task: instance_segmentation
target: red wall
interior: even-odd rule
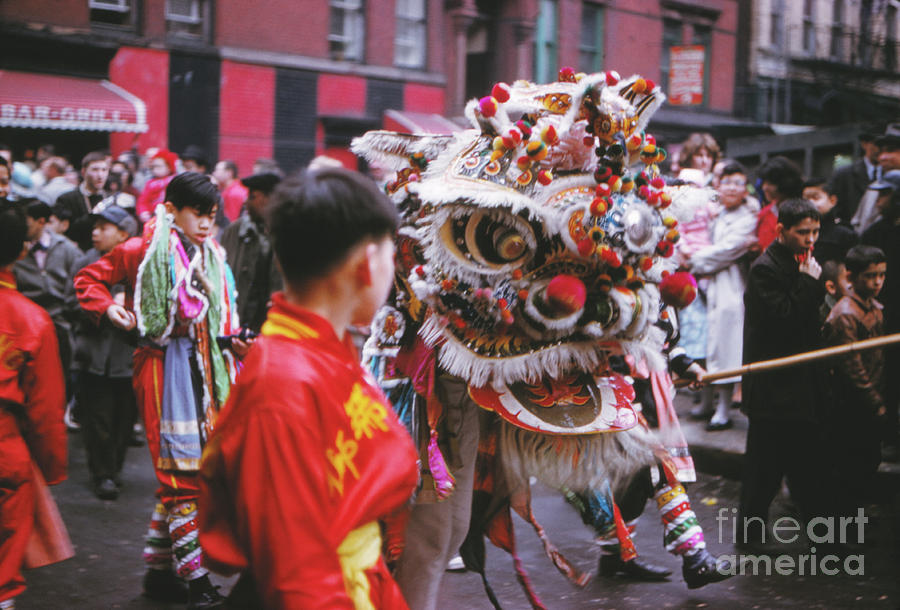
[[[230,159],[236,161],[241,176],[250,175],[255,159],[273,157],[274,110],[275,88],[275,72],[274,68],[238,63],[226,60],[221,65],[219,144],[219,159]]]
[[[110,80],[143,100],[146,106],[149,130],[143,134],[113,133],[110,138],[111,151],[115,154],[130,148],[135,142],[141,152],[150,147],[168,147],[168,89],[169,57],[166,51],[128,47],[120,47],[109,67]]]
[[[0,22],[32,22],[65,26],[71,28],[90,28],[88,2],[75,2],[67,0],[36,1],[32,0],[1,0],[0,5]]]
[[[404,87],[403,96],[403,110],[414,112],[444,114],[445,112],[445,89],[442,87],[425,85],[414,83],[406,83]]]
[[[243,0],[217,0],[214,4],[216,10],[215,23],[216,29],[215,44],[223,46],[230,46],[265,51],[291,53],[321,58],[328,57],[329,12],[327,3],[317,0],[257,0],[250,2]]]
[[[365,77],[322,73],[318,77],[317,96],[317,114],[329,116],[345,116],[364,117],[366,113],[366,96],[367,86]]]

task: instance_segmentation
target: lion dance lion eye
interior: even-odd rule
[[[522,236],[516,232],[505,227],[499,227],[494,231],[493,242],[493,248],[498,257],[507,262],[515,261],[523,255],[527,249],[527,244]]]

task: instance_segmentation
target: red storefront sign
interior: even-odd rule
[[[37,128],[141,133],[147,131],[146,108],[143,101],[120,87],[104,80],[94,80],[63,76],[56,76],[0,70],[0,127]]]
[[[704,92],[704,81],[705,47],[698,45],[693,46],[674,46],[670,48],[670,64],[668,96],[669,103],[673,105],[702,105]]]

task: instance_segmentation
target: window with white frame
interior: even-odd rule
[[[165,7],[165,14],[167,33],[175,37],[199,40],[209,40],[208,26],[209,22],[208,15],[209,11],[208,0],[166,0]]]
[[[558,69],[557,50],[557,0],[539,0],[539,11],[535,33],[534,78],[536,82],[553,82],[556,78]]]
[[[784,32],[785,26],[785,4],[784,0],[770,0],[770,45],[774,48],[781,49],[785,42]]]
[[[424,68],[426,60],[426,0],[397,0],[395,9],[396,25],[394,47],[394,64],[399,67],[412,68]]]
[[[90,17],[92,24],[130,28],[134,27],[135,21],[135,9],[134,4],[135,0],[88,0],[88,5]]]
[[[364,56],[365,23],[364,4],[363,0],[330,0],[330,27],[328,36],[330,57],[335,60],[344,61],[361,62]]]
[[[815,11],[815,4],[814,0],[804,0],[803,7],[802,37],[803,51],[808,54],[814,55],[816,51]]]
[[[844,0],[834,0],[833,5],[830,48],[830,57],[835,60],[842,61],[845,55],[844,50],[845,46],[844,39],[844,31],[845,5]]]

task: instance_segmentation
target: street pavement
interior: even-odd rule
[[[687,590],[680,573],[680,561],[664,552],[661,542],[662,529],[651,500],[637,528],[636,543],[640,557],[674,571],[668,583],[638,583],[616,578],[594,577],[583,589],[573,586],[552,566],[531,526],[514,515],[518,549],[524,565],[541,600],[549,609],[638,608],[900,608],[900,494],[896,485],[887,482],[881,502],[865,507],[867,543],[851,551],[860,557],[848,564],[826,562],[826,568],[837,568],[838,575],[821,574],[823,551],[815,554],[800,543],[777,548],[778,555],[815,555],[818,573],[810,576],[808,559],[805,575],[799,575],[797,563],[783,575],[776,573],[774,562],[768,576],[764,563],[744,562],[744,574],[694,591]],[[98,501],[91,493],[81,435],[70,434],[70,479],[52,489],[77,551],[74,559],[26,573],[29,589],[17,600],[19,609],[97,609],[106,608],[161,609],[182,607],[152,602],[141,596],[142,540],[154,504],[153,493],[156,485],[146,448],[130,449],[124,472],[125,487],[118,501]],[[735,410],[736,426],[730,431],[707,433],[683,417],[684,428],[702,470],[719,474],[700,474],[700,480],[688,489],[711,551],[717,555],[736,555],[731,533],[731,509],[738,506],[739,483],[735,479],[747,424]],[[537,484],[533,488],[534,512],[553,542],[581,570],[595,573],[599,549],[576,513],[553,491]],[[522,609],[530,607],[515,577],[511,556],[487,543],[487,576],[504,609]],[[478,575],[467,573],[447,573],[440,590],[439,609],[491,609]],[[787,497],[779,497],[773,515],[793,515]],[[683,396],[675,404],[683,416],[691,403]],[[227,591],[234,580],[213,577]],[[845,569],[862,572],[859,576],[847,574]]]

